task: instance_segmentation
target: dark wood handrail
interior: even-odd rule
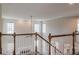
[[[57,37],[69,36],[73,36],[73,32],[72,34],[65,34],[55,35],[51,35],[51,38],[54,37],[52,38]],[[78,33],[75,33],[75,35],[79,35],[79,31]]]
[[[0,34],[3,36],[13,36],[15,34]]]
[[[77,35],[79,35],[79,33],[74,34]]]
[[[37,34],[39,37],[47,43],[54,48],[59,52],[62,54],[64,54],[58,49],[45,39],[41,36],[42,35]]]
[[[28,35],[35,35],[37,33],[27,33],[23,34],[15,34],[17,36]],[[0,35],[7,36],[13,36],[14,34],[2,34]]]
[[[68,36],[72,36],[74,34],[63,34],[61,35],[54,35],[50,37],[53,38],[51,37],[55,38],[53,37],[59,37]]]

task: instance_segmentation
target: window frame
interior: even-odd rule
[[[46,24],[43,24],[42,27],[42,33],[46,33]]]
[[[39,34],[40,30],[40,24],[36,23],[35,25],[34,23],[34,32],[38,32]]]
[[[7,33],[9,34],[13,34],[14,32],[14,23],[7,23],[6,27],[7,25]]]

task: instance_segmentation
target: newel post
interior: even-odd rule
[[[16,38],[16,34],[15,31],[13,35],[14,41],[14,48],[13,55],[17,54],[16,53],[16,50],[15,52],[16,48],[16,40],[15,42]]]
[[[48,40],[51,44],[51,34],[49,32]],[[51,46],[49,44],[49,55],[51,55]]]
[[[0,33],[0,54],[2,54],[2,38],[1,40],[2,36],[1,31]]]
[[[75,32],[73,32],[73,41],[72,39],[73,43],[72,46],[73,44],[72,49],[72,53],[74,56],[75,52]]]
[[[35,55],[37,55],[37,31],[35,34]]]

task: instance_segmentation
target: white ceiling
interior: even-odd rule
[[[10,18],[23,19],[30,19],[30,17],[31,15],[33,20],[34,19],[41,20],[39,19],[43,20],[52,19],[60,17],[73,16],[79,16],[79,4],[76,4],[70,5],[66,3],[24,3],[26,4],[22,3],[15,3],[17,4],[13,3],[9,3],[11,4],[2,4],[2,16],[5,18]]]

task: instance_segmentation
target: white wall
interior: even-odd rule
[[[2,15],[2,8],[0,3],[0,32],[2,32],[2,17],[1,19]]]
[[[66,33],[64,34],[71,33],[74,31],[75,31],[76,25],[76,21],[75,17],[64,17],[62,18],[57,19],[53,20],[50,20],[45,22],[43,22],[47,24],[47,33],[52,33],[53,35],[56,34],[62,34]]]
[[[64,34],[68,34],[72,33],[76,30],[76,26],[77,22],[76,24],[77,20],[76,17],[64,17],[62,18],[51,20],[43,22],[46,23],[47,27],[46,26],[47,36],[50,32],[52,35]],[[61,50],[63,53],[63,51],[65,47],[63,47],[62,43],[63,45],[63,42],[67,44],[70,44],[71,47],[69,48],[72,49],[72,37],[64,37],[62,38],[53,38],[52,41],[55,42],[59,42],[59,47],[62,47],[57,49]],[[47,48],[49,47],[45,48],[45,49],[49,50]]]

